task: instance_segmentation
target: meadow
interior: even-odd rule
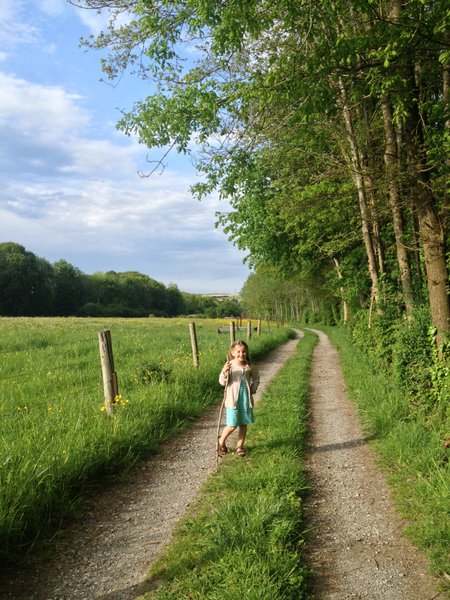
[[[229,322],[201,319],[195,322],[199,351],[199,368],[193,368],[188,319],[155,319],[0,318],[0,560],[16,559],[60,525],[76,508],[89,485],[120,472],[139,458],[151,453],[161,441],[175,434],[222,397],[217,374],[226,357],[230,341],[229,335],[217,333],[218,326]],[[115,368],[118,378],[119,395],[113,417],[107,417],[104,410],[103,387],[97,333],[107,330],[111,332]],[[266,324],[258,337],[255,333],[249,343],[253,360],[257,359],[290,337],[291,329],[273,327],[269,330]]]

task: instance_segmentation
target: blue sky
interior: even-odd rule
[[[214,228],[216,210],[227,211],[227,205],[212,197],[199,202],[190,196],[189,187],[198,180],[188,159],[174,154],[168,156],[166,170],[149,178],[139,178],[138,170],[148,171],[148,149],[115,129],[121,109],[128,109],[148,92],[147,84],[127,75],[115,86],[101,82],[100,55],[94,51],[86,52],[79,47],[79,38],[101,30],[103,17],[94,11],[78,9],[63,0],[0,0],[0,241],[13,241],[50,262],[63,258],[86,274],[101,271],[139,271],[165,284],[174,283],[183,291],[194,293],[239,292],[250,272],[243,262],[244,254],[232,246],[221,229]],[[160,158],[161,152],[153,149],[149,158]]]

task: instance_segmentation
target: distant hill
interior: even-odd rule
[[[202,297],[212,298],[218,300],[234,299],[239,300],[240,298],[240,294],[222,293],[210,293],[206,294],[201,294]]]

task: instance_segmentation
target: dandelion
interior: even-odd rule
[[[126,400],[121,396],[123,395],[116,395],[114,399],[114,405],[123,407],[123,408],[128,404],[128,400]]]

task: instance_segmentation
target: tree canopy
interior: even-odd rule
[[[231,201],[232,211],[217,217],[232,241],[248,252],[253,266],[271,265],[286,279],[296,278],[330,292],[331,307],[346,316],[350,307],[359,305],[381,314],[387,299],[411,320],[415,307],[426,297],[440,342],[448,331],[450,311],[448,296],[448,198],[449,80],[449,11],[444,0],[368,0],[274,1],[158,0],[72,0],[81,7],[109,10],[111,16],[109,28],[84,44],[109,52],[102,62],[104,73],[113,80],[129,69],[151,83],[151,93],[126,110],[117,126],[149,147],[161,147],[161,165],[170,149],[192,154],[203,180],[192,190],[200,197],[214,190]]]

